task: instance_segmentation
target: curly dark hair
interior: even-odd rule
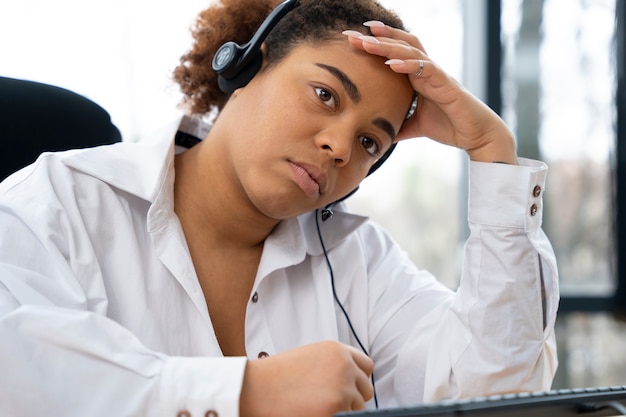
[[[194,41],[191,49],[180,58],[180,65],[174,70],[173,77],[178,84],[184,96],[183,103],[191,114],[203,115],[222,108],[230,96],[219,89],[217,75],[212,68],[213,56],[220,46],[227,41],[234,41],[240,44],[246,43],[267,16],[282,0],[221,0],[199,14],[191,30]],[[298,44],[318,44],[337,39],[342,31],[349,29],[371,34],[363,24],[367,20],[378,20],[397,28],[404,29],[404,25],[397,15],[381,6],[374,0],[300,0],[300,5],[290,12],[279,22],[266,39],[267,53],[265,58],[269,65],[275,64],[285,57]]]

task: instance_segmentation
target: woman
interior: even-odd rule
[[[219,46],[229,40],[246,43],[276,2],[229,0],[202,12],[193,31],[196,41],[175,72],[191,114],[218,114],[201,143],[177,153],[173,142],[179,123],[144,141],[45,156],[1,184],[0,205],[0,321],[3,401],[0,410],[9,415],[83,415],[330,416],[335,412],[498,393],[548,389],[556,367],[553,327],[557,303],[557,273],[552,249],[541,230],[541,198],[546,168],[542,163],[517,159],[513,137],[501,120],[431,61],[418,39],[404,31],[398,18],[370,0],[302,0],[280,20],[261,47],[261,68],[233,91],[222,92],[210,64]],[[460,288],[452,293],[426,272],[417,269],[383,230],[337,203],[332,218],[322,222],[320,211],[351,193],[396,142],[421,135],[466,150],[471,161],[470,230]]]

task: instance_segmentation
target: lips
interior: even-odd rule
[[[289,164],[296,184],[310,197],[315,197],[326,190],[327,182],[326,174],[320,169],[313,165],[299,162],[290,162]]]

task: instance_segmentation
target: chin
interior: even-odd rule
[[[294,196],[294,193],[278,194],[274,193],[269,195],[264,195],[253,197],[251,195],[251,201],[260,213],[269,218],[279,221],[297,217],[301,215],[326,206],[335,200],[330,201],[326,198],[309,198],[303,194]]]
[[[278,221],[285,220],[296,217],[309,211],[314,209],[309,206],[307,207],[301,204],[295,204],[292,202],[288,202],[282,199],[273,199],[269,200],[253,202],[260,213],[267,217]]]
[[[266,215],[276,220],[286,220],[297,217],[311,211],[316,209],[314,208],[305,208],[301,209],[291,208],[286,210],[284,209],[276,209],[269,212]]]

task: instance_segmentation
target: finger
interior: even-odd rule
[[[359,369],[356,375],[356,382],[355,380],[356,387],[363,401],[367,401],[373,397],[373,386],[370,379],[374,369],[374,363],[371,358],[359,350],[351,346],[347,346],[353,360]]]
[[[436,66],[433,62],[421,59],[413,60],[391,59],[385,62],[394,72],[406,74],[413,78],[422,79],[430,78],[436,72]]]
[[[368,401],[373,397],[374,391],[372,383],[369,375],[364,372],[358,372],[357,377],[355,383],[356,383],[356,387],[360,395],[364,401]]]
[[[348,30],[342,33],[347,36],[351,46],[364,51],[370,54],[380,56],[389,59],[414,60],[430,60],[427,54],[415,47],[407,44],[405,42],[390,38],[367,36],[356,31]]]
[[[353,411],[364,410],[365,408],[365,402],[363,399],[358,396],[356,396],[352,402],[350,406],[350,410],[348,411]]]
[[[374,366],[373,360],[362,352],[355,348],[351,346],[346,346],[350,353],[353,360],[360,370],[364,372],[367,377],[372,374]]]
[[[416,36],[407,32],[406,31],[388,26],[379,21],[370,21],[364,23],[364,26],[368,27],[374,36],[379,37],[385,37],[400,40],[420,50],[426,54],[426,51],[421,42]]]

